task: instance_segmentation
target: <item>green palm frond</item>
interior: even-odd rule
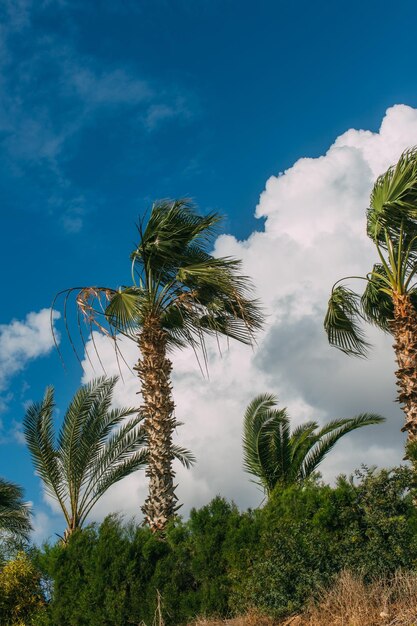
[[[245,412],[244,419],[243,442],[244,464],[245,470],[257,476],[261,468],[258,453],[258,445],[257,441],[263,424],[265,420],[265,414],[276,405],[277,401],[276,395],[268,394],[262,394],[255,397],[248,406]]]
[[[340,438],[349,433],[359,428],[370,425],[384,422],[385,418],[377,414],[369,413],[365,413],[354,417],[331,421],[319,430],[317,434],[317,443],[309,453],[304,460],[300,474],[301,479],[304,480],[313,474],[313,473],[331,450]]]
[[[0,532],[17,536],[26,540],[28,537],[31,529],[30,516],[30,510],[28,505],[23,500],[23,491],[21,487],[0,477]]]
[[[321,462],[341,437],[361,427],[382,422],[384,418],[375,414],[362,414],[352,418],[332,420],[319,429],[317,422],[310,421],[296,427],[291,434],[290,421],[285,409],[280,410],[276,409],[277,398],[269,393],[255,397],[249,405],[244,415],[243,434],[243,466],[246,472],[257,478],[256,482],[262,486],[266,494],[270,495],[277,485],[286,486],[302,482],[311,476]]]
[[[108,305],[105,310],[105,315],[109,324],[117,331],[130,337],[134,337],[137,333],[141,325],[147,310],[147,293],[142,289],[135,287],[127,287],[129,288],[120,289],[113,294]]]
[[[388,279],[384,267],[380,264],[375,264],[372,271],[368,276],[368,281],[361,299],[361,305],[364,316],[366,320],[386,332],[390,332],[390,322],[393,318],[394,312],[392,296],[388,295],[386,291]]]
[[[179,460],[182,465],[187,469],[189,469],[196,463],[196,458],[193,453],[181,446],[173,445],[172,448],[172,452],[175,459]]]
[[[55,444],[53,422],[53,412],[55,407],[54,400],[54,392],[52,387],[48,387],[43,400],[41,403],[34,403],[28,407],[23,422],[23,428],[26,441],[30,453],[37,473],[42,480],[48,494],[57,499],[66,514],[66,509],[64,503],[66,492],[65,482],[62,469],[62,465]]]
[[[371,194],[370,205],[367,216],[367,227],[368,235],[375,241],[384,246],[384,238],[383,233],[384,229],[388,229],[393,233],[398,232],[402,224],[408,233],[417,231],[417,147],[404,151],[396,165],[391,167],[382,175],[376,181]]]
[[[111,409],[112,397],[117,378],[106,379],[102,377],[95,380],[79,389],[74,396],[65,414],[56,445],[54,441],[53,412],[53,389],[49,388],[42,403],[31,405],[27,410],[24,422],[24,431],[29,450],[36,469],[50,494],[57,500],[61,507],[68,525],[74,523],[81,525],[88,513],[107,488],[130,473],[144,467],[147,458],[146,437],[142,424],[142,417],[136,408]]]
[[[291,461],[291,471],[290,482],[297,482],[305,458],[317,441],[317,436],[316,432],[318,427],[318,423],[314,421],[309,421],[295,428],[290,439]]]
[[[358,323],[363,317],[360,299],[358,295],[349,289],[343,286],[333,288],[328,304],[328,307],[324,322],[324,327],[328,337],[329,343],[346,353],[358,356],[365,356],[370,345],[366,341]]]

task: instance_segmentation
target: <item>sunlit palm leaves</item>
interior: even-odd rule
[[[362,295],[358,294],[337,282],[332,290],[324,323],[325,329],[330,343],[346,353],[365,357],[369,346],[360,325],[364,321],[374,324],[386,332],[393,332],[391,323],[394,317],[393,294],[409,294],[412,300],[416,300],[414,284],[417,267],[417,147],[404,152],[400,158],[398,163],[377,179],[371,195],[370,206],[367,213],[367,233],[375,245],[378,258],[371,271],[362,280],[366,283]]]
[[[173,347],[198,346],[204,347],[204,336],[209,335],[224,335],[248,344],[252,343],[256,331],[261,327],[263,318],[258,302],[250,298],[251,283],[248,277],[241,275],[241,262],[231,258],[215,258],[209,252],[222,217],[217,213],[201,216],[197,214],[194,206],[185,200],[159,202],[154,205],[146,225],[139,224],[139,243],[131,255],[132,267],[132,285],[115,289],[103,287],[84,287],[68,290],[58,295],[64,297],[64,318],[67,319],[67,302],[70,295],[75,295],[80,315],[79,328],[82,334],[80,323],[82,317],[91,331],[95,327],[114,338],[116,331],[135,339],[148,316],[154,315],[160,318],[168,339],[168,344]]]
[[[341,437],[361,427],[382,422],[384,418],[375,414],[362,414],[352,418],[333,420],[320,428],[317,422],[311,421],[298,426],[291,433],[290,420],[285,408],[280,410],[276,408],[277,398],[270,394],[258,395],[249,405],[244,417],[243,447],[244,469],[255,478],[255,482],[262,486],[268,497],[277,485],[286,486],[303,482],[313,474],[319,465]]]
[[[21,487],[0,477],[0,535],[13,535],[20,538],[27,539],[31,529],[29,507],[23,500],[23,491]]]
[[[146,223],[142,220],[138,226],[138,243],[131,255],[131,284],[120,288],[92,287],[75,288],[62,292],[65,322],[68,330],[67,305],[70,295],[75,295],[78,312],[77,319],[84,349],[87,345],[83,334],[81,320],[86,322],[94,345],[94,335],[91,331],[95,328],[113,338],[118,359],[117,337],[121,334],[137,342],[140,351],[134,368],[140,378],[143,400],[144,426],[148,431],[149,463],[147,469],[149,479],[149,496],[142,509],[151,528],[160,531],[178,508],[173,479],[172,461],[175,451],[172,445],[172,434],[175,427],[174,404],[171,393],[170,375],[172,366],[166,351],[175,348],[193,347],[196,357],[199,349],[207,365],[206,338],[224,336],[249,344],[253,343],[256,331],[262,327],[263,316],[258,302],[251,297],[252,286],[249,278],[241,274],[241,262],[227,257],[214,257],[211,252],[221,218],[216,212],[201,217],[192,203],[186,200],[155,202]]]
[[[35,468],[43,482],[47,493],[59,503],[67,524],[67,534],[83,525],[90,511],[102,495],[114,484],[135,471],[144,467],[147,462],[147,439],[141,416],[135,408],[111,408],[113,391],[117,378],[100,378],[78,389],[65,414],[57,436],[54,427],[54,393],[52,388],[48,388],[42,402],[30,405],[24,419],[24,433]],[[175,449],[174,453],[187,467],[194,458],[184,449]]]

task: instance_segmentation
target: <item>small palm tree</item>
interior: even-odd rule
[[[23,491],[21,487],[0,477],[0,533],[6,533],[22,539],[27,539],[31,529],[29,506],[23,500]]]
[[[172,434],[176,424],[171,383],[172,364],[168,357],[168,350],[190,346],[196,351],[200,348],[205,359],[205,336],[226,336],[248,344],[252,343],[255,331],[261,327],[262,317],[258,303],[249,297],[251,284],[248,278],[240,274],[241,262],[231,258],[215,258],[209,252],[221,218],[216,212],[200,217],[192,204],[184,200],[158,202],[154,204],[146,225],[139,224],[139,243],[131,255],[132,285],[116,289],[101,287],[86,287],[64,291],[66,304],[69,293],[75,292],[79,311],[83,313],[91,330],[94,325],[114,338],[116,331],[133,340],[139,348],[139,360],[134,368],[140,380],[143,403],[142,409],[149,450],[146,474],[149,478],[149,494],[142,509],[146,521],[153,531],[163,531],[168,521],[178,508],[174,483]]]
[[[285,408],[276,410],[277,400],[274,395],[264,394],[256,397],[248,406],[244,417],[243,450],[245,471],[256,477],[256,482],[261,485],[268,497],[277,485],[286,486],[303,482],[313,474],[319,465],[341,437],[363,426],[384,422],[384,418],[375,414],[362,414],[352,418],[334,420],[319,428],[318,422],[310,421],[296,427],[291,433],[290,420]]]
[[[364,277],[350,277],[342,279],[333,286],[324,323],[330,344],[351,355],[366,356],[369,346],[360,327],[360,322],[365,321],[394,336],[394,347],[398,368],[396,372],[399,401],[405,414],[405,424],[402,430],[407,431],[409,440],[417,438],[417,291],[415,281],[417,270],[417,148],[403,152],[397,164],[377,179],[372,192],[367,217],[367,233],[374,243],[378,258],[371,271]],[[362,296],[339,283],[349,278],[358,278],[366,282]]]
[[[143,416],[134,408],[121,408],[111,409],[112,395],[118,377],[108,378],[99,378],[80,388],[74,396],[66,412],[56,441],[53,422],[54,402],[54,390],[50,386],[46,391],[43,401],[32,405],[28,408],[23,422],[26,441],[36,470],[43,482],[48,494],[60,504],[67,525],[64,535],[64,542],[78,528],[82,527],[88,515],[96,503],[110,487],[133,472],[145,467],[148,459],[146,431],[143,426]],[[187,467],[193,460],[192,456],[185,450],[175,448],[174,453]]]

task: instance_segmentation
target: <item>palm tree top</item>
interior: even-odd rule
[[[361,414],[351,418],[335,419],[320,427],[316,421],[308,421],[291,430],[290,421],[286,408],[277,409],[277,397],[271,394],[262,394],[255,397],[246,410],[244,418],[243,441],[244,470],[256,478],[254,482],[261,485],[268,496],[277,485],[286,486],[297,483],[301,483],[310,477],[341,437],[363,426],[381,423],[386,419],[381,416],[371,413]]]
[[[417,147],[404,151],[398,162],[376,179],[370,198],[370,205],[367,211],[367,233],[375,245],[378,257],[370,272],[363,276],[347,277],[337,281],[333,286],[324,323],[329,342],[348,354],[363,357],[367,355],[370,345],[365,338],[361,323],[366,322],[377,326],[385,332],[392,333],[392,321],[394,317],[394,307],[393,298],[398,295],[408,294],[413,304],[417,306],[417,292],[415,282],[415,277],[417,270]],[[364,281],[364,289],[361,295],[341,283],[353,279]]]
[[[133,407],[111,408],[113,393],[118,377],[100,377],[78,389],[68,407],[58,432],[54,429],[53,417],[55,405],[53,387],[47,388],[43,401],[28,406],[23,423],[26,441],[36,470],[41,479],[48,494],[59,503],[69,530],[82,526],[93,507],[110,487],[132,473],[146,466],[148,458],[147,435],[143,425],[143,417],[140,411]],[[173,454],[188,468],[194,461],[194,456],[180,446],[173,446]]]
[[[64,315],[68,332],[67,315],[67,303],[70,296],[75,293],[78,310],[78,328],[82,317],[91,332],[95,327],[115,340],[116,332],[129,337],[136,341],[145,321],[156,320],[165,333],[168,348],[189,346],[205,348],[205,336],[226,336],[247,344],[253,344],[255,332],[262,327],[264,317],[259,301],[249,296],[253,287],[249,278],[241,274],[242,262],[231,257],[213,257],[211,250],[215,238],[218,234],[222,216],[215,211],[204,216],[198,214],[195,205],[188,199],[159,201],[153,205],[146,223],[142,219],[138,225],[139,242],[131,254],[131,285],[117,288],[101,287],[76,287],[59,293],[53,302],[52,309],[58,297],[64,297]]]

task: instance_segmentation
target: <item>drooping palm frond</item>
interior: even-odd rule
[[[23,491],[21,487],[0,477],[0,534],[12,535],[27,540],[31,529],[30,516],[30,510],[28,505],[23,500]]]
[[[34,403],[27,408],[23,424],[26,442],[36,471],[43,482],[46,490],[49,495],[57,499],[68,522],[69,515],[64,502],[66,495],[66,489],[62,469],[62,463],[57,454],[54,437],[53,412],[55,407],[54,398],[54,391],[52,387],[48,387],[41,403]]]
[[[360,298],[356,293],[343,286],[340,285],[333,288],[329,301],[324,323],[324,327],[328,337],[329,343],[346,353],[358,356],[365,356],[370,344],[366,342],[364,334],[359,325],[364,316],[362,310]]]
[[[315,442],[306,456],[300,469],[300,479],[304,480],[313,474],[316,470],[318,466],[332,449],[339,439],[345,435],[355,430],[364,426],[385,422],[385,418],[377,414],[369,413],[365,413],[354,417],[330,421],[315,434]]]
[[[245,411],[243,431],[243,468],[250,474],[256,478],[256,482],[262,486],[266,495],[270,495],[277,485],[286,486],[304,482],[314,473],[321,462],[341,437],[361,427],[382,422],[384,418],[375,414],[362,414],[352,418],[332,420],[319,429],[317,422],[311,421],[298,426],[290,433],[290,420],[285,409],[280,410],[276,409],[277,398],[270,394],[256,396]]]
[[[275,407],[277,400],[275,396],[271,394],[261,394],[254,398],[245,411],[243,433],[243,464],[245,471],[257,478],[257,481],[267,490],[269,481],[268,471],[265,471],[264,464],[265,456],[262,452],[265,446],[264,426],[271,416],[271,411]],[[266,439],[267,446],[268,448],[268,439]],[[268,454],[266,459],[269,460]]]

